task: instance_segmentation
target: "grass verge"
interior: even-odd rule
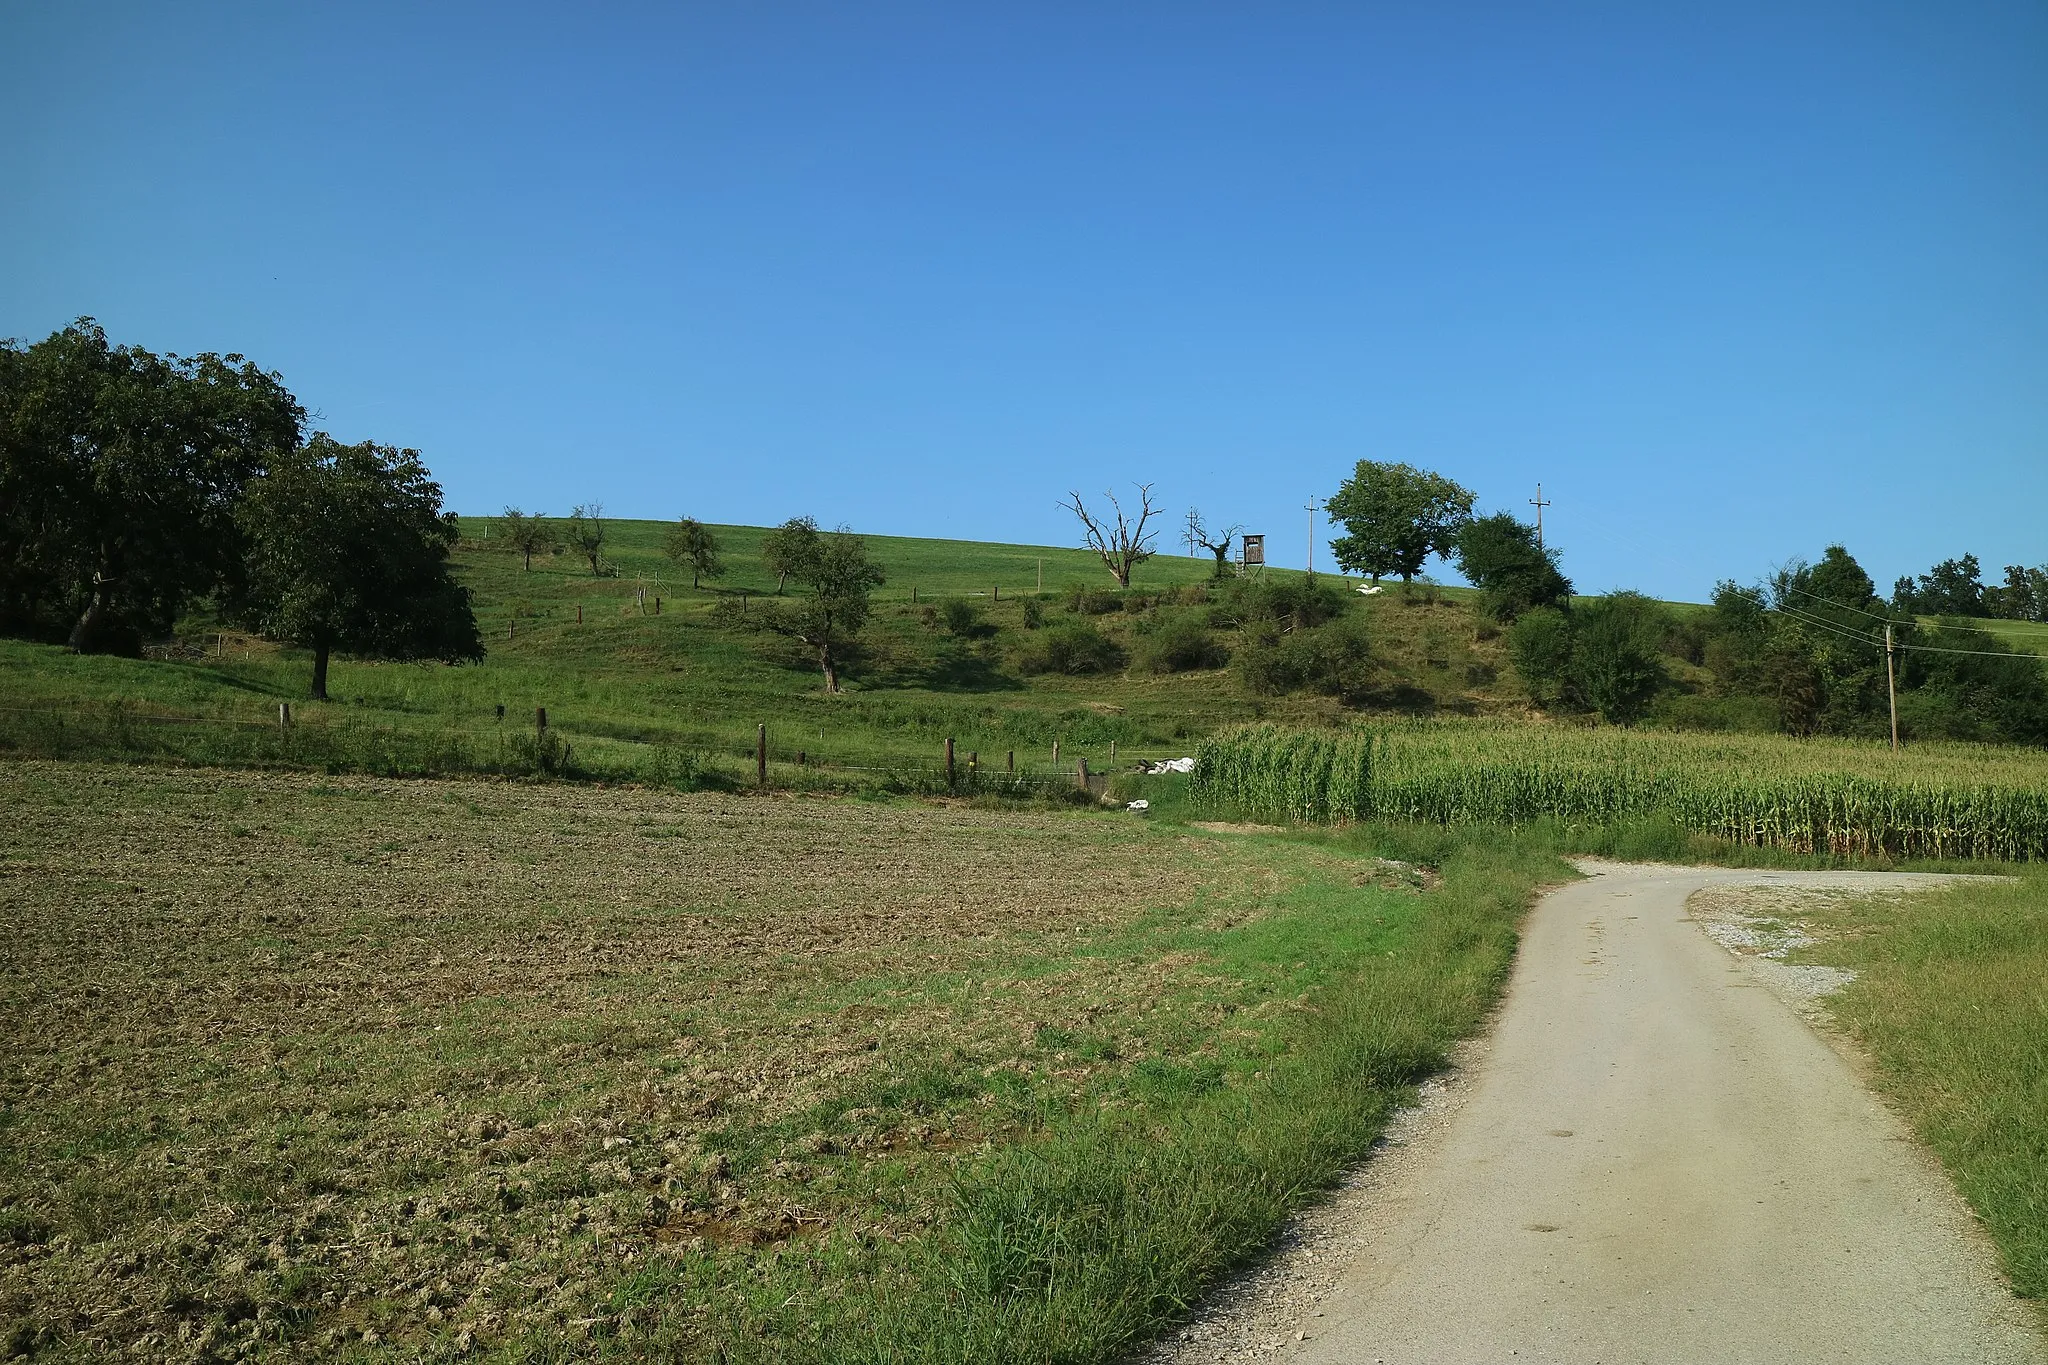
[[[1855,970],[1858,979],[1829,1002],[1834,1016],[1872,1060],[1879,1087],[1942,1161],[1996,1243],[2017,1293],[2048,1302],[2048,870],[2028,866],[2008,885],[1974,884],[1914,897],[1858,899],[1832,912],[1821,943],[1802,958]]]

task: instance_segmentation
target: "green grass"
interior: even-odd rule
[[[869,543],[890,577],[847,694],[827,697],[812,662],[766,638],[717,625],[714,605],[774,588],[756,557],[760,528],[720,527],[729,576],[693,592],[660,552],[662,523],[609,522],[616,577],[596,578],[569,557],[541,558],[525,573],[516,556],[489,547],[489,522],[471,518],[455,566],[474,596],[490,656],[477,668],[336,661],[329,704],[307,703],[308,658],[193,619],[182,630],[193,657],[139,660],[71,656],[58,648],[0,640],[0,748],[26,754],[245,764],[277,763],[372,772],[532,771],[532,755],[522,749],[540,706],[579,770],[591,776],[666,780],[682,772],[748,782],[757,725],[766,723],[777,784],[861,785],[867,773],[934,769],[947,736],[966,754],[1050,776],[1055,740],[1065,773],[1083,756],[1099,771],[1111,756],[1177,756],[1215,727],[1268,715],[1315,722],[1337,716],[1329,699],[1250,697],[1224,669],[1165,675],[1019,676],[1012,655],[1031,637],[1020,592],[1035,590],[1042,559],[1046,598],[1033,600],[1049,626],[1072,620],[1058,594],[1071,587],[1111,588],[1110,576],[1083,550],[876,537]],[[1523,706],[1497,638],[1472,618],[1464,595],[1451,590],[1404,600],[1397,591],[1357,602],[1405,706],[1480,712]],[[1211,561],[1162,556],[1139,567],[1130,608],[1090,618],[1119,642],[1187,608],[1158,597],[1205,581]],[[963,638],[928,617],[933,597],[971,595],[983,621]],[[290,703],[300,735],[277,735],[279,703]]]
[[[1836,911],[1822,944],[1801,958],[1851,968],[1858,978],[1830,1003],[1832,1011],[1873,1061],[1879,1086],[1941,1159],[1995,1241],[2017,1293],[2048,1302],[2048,870],[2027,867],[2014,885],[1971,885],[1909,898],[1858,900]]]

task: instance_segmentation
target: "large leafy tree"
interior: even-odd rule
[[[238,355],[159,356],[136,346],[113,346],[93,319],[85,318],[31,346],[0,341],[0,632],[69,643],[79,651],[137,653],[146,637],[167,633],[189,598],[235,585],[243,549],[234,510],[248,482],[299,445],[304,412],[279,379]]]
[[[1330,543],[1338,562],[1346,571],[1370,575],[1375,580],[1394,573],[1411,582],[1431,555],[1451,553],[1457,532],[1471,516],[1475,495],[1449,478],[1405,464],[1364,460],[1324,505],[1331,523],[1344,525],[1345,534]]]
[[[1504,512],[1470,520],[1456,532],[1453,547],[1460,571],[1473,585],[1483,590],[1481,609],[1498,621],[1510,622],[1532,608],[1567,604],[1573,587],[1557,566],[1557,551],[1540,545],[1535,528]]]
[[[453,580],[447,557],[458,536],[455,515],[442,512],[441,490],[415,452],[366,442],[347,446],[320,432],[301,450],[285,458],[250,486],[241,515],[249,547],[248,576],[239,609],[263,634],[313,651],[312,696],[324,701],[330,657],[336,651],[396,660],[481,661],[484,651],[467,590]]]
[[[883,570],[868,557],[864,539],[843,529],[813,535],[805,552],[787,562],[787,576],[806,592],[789,602],[771,602],[749,620],[757,627],[800,642],[813,652],[829,693],[841,691],[840,674],[845,658],[857,646],[858,637],[869,616],[871,592],[885,581]]]
[[[1916,580],[1902,576],[1894,587],[1894,607],[1901,612],[1943,616],[1985,616],[1985,591],[1980,579],[1981,567],[1976,555],[1967,553],[1959,558],[1944,561]]]

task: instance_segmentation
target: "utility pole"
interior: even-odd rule
[[[1888,691],[1890,706],[1891,732],[1891,749],[1896,754],[1899,746],[1894,659],[1895,649],[1893,624],[1887,622],[1885,629],[1885,639]]]
[[[1305,505],[1307,530],[1307,573],[1309,577],[1313,578],[1314,513],[1319,510],[1316,502],[1312,499],[1309,503]]]
[[[1538,534],[1539,550],[1544,549],[1543,526],[1543,508],[1551,504],[1542,496],[1542,487],[1539,481],[1536,498],[1529,500],[1536,509],[1536,527]]]

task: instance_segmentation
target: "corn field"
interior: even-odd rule
[[[1191,791],[1197,802],[1262,818],[1311,823],[1382,820],[1515,825],[1545,819],[1580,825],[1616,825],[1664,816],[1689,830],[1744,843],[1841,854],[2032,860],[2048,858],[2048,755],[1986,746],[1925,745],[1897,755],[1864,742],[1453,723],[1401,724],[1327,732],[1254,725],[1215,735],[1199,747]]]

